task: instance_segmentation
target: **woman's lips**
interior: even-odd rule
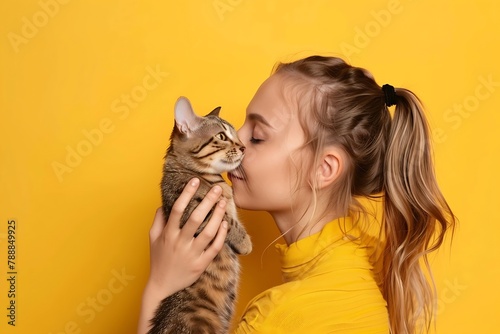
[[[235,173],[233,172],[228,172],[228,177],[231,182],[234,182],[235,179],[240,180],[244,180],[244,179]]]

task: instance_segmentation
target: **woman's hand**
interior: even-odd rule
[[[220,200],[221,188],[217,185],[207,194],[203,200],[193,212],[181,230],[179,226],[181,217],[186,207],[198,188],[199,180],[195,179],[189,182],[180,196],[176,201],[172,209],[166,225],[161,207],[156,212],[155,218],[150,231],[150,275],[148,284],[153,285],[158,292],[163,292],[164,297],[186,288],[196,281],[222,248],[227,233],[227,222],[221,223],[225,210],[226,201]],[[211,209],[218,201],[213,214],[203,231],[195,239],[193,236]],[[211,240],[215,241],[209,246]]]
[[[166,225],[162,208],[157,209],[153,224],[150,230],[150,275],[144,292],[139,327],[139,333],[146,333],[149,327],[149,320],[154,316],[154,312],[161,301],[168,296],[189,286],[195,282],[223,247],[227,231],[227,222],[222,222],[225,211],[226,202],[220,199],[222,189],[218,186],[213,187],[193,212],[182,229],[179,228],[182,215],[189,202],[198,188],[200,180],[192,179],[186,186],[181,194],[174,204]],[[217,204],[210,220],[199,235],[194,239],[194,235],[206,216],[215,204]]]

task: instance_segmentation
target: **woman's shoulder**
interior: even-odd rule
[[[317,284],[325,280],[320,277],[289,282],[269,289],[256,296],[248,305],[245,313],[235,333],[323,333],[341,329],[347,333],[358,333],[354,331],[347,331],[361,326],[367,328],[382,329],[376,333],[388,332],[388,322],[386,304],[377,288],[366,291],[366,286],[362,287],[350,286],[345,291],[344,287],[333,286],[329,289],[325,289],[325,285]]]
[[[280,329],[284,333],[290,333],[287,329],[290,322],[286,314],[292,315],[295,312],[292,306],[294,300],[300,292],[299,281],[286,283],[273,287],[262,292],[252,299],[249,303],[235,333],[263,333],[267,332],[280,333]],[[268,331],[272,328],[272,331]]]

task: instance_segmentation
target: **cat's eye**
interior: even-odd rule
[[[227,137],[225,133],[223,132],[218,133],[215,137],[218,139],[223,140],[223,141],[227,139]]]

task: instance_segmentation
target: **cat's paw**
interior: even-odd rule
[[[246,234],[243,239],[236,243],[232,244],[231,243],[231,247],[237,254],[242,255],[247,255],[251,253],[252,249],[252,243],[249,235],[247,234]]]

